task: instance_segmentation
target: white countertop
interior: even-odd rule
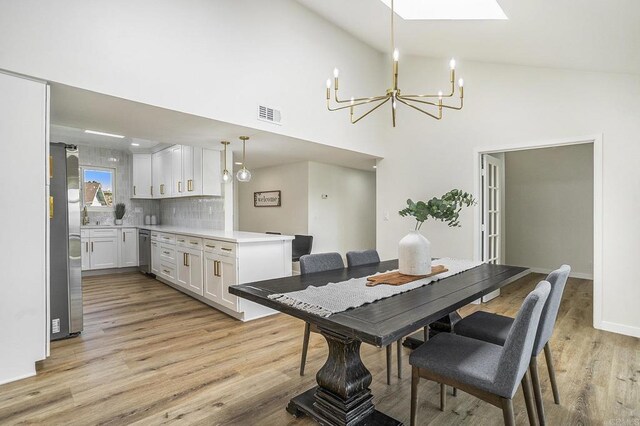
[[[214,230],[191,228],[175,226],[161,225],[83,225],[80,229],[106,229],[135,228],[174,234],[213,239],[236,243],[266,242],[273,241],[289,241],[294,239],[294,236],[269,234],[239,231],[232,231],[228,232],[221,230]]]
[[[221,230],[198,229],[175,226],[159,225],[141,225],[136,228],[167,233],[206,238],[237,243],[266,242],[273,241],[289,241],[294,239],[294,236],[282,235],[278,235],[259,233],[240,231],[232,231],[228,232]]]

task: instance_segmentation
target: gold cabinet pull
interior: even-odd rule
[[[182,185],[181,187],[182,182],[180,180],[178,183],[178,192],[182,192]]]
[[[89,242],[85,242],[85,250],[88,254],[89,250]]]
[[[164,184],[161,184],[160,187],[160,194],[163,195],[164,195]]]
[[[190,178],[187,182],[187,187],[189,188],[187,188],[189,192],[193,191],[193,180],[191,179]]]
[[[123,232],[123,242],[126,242],[126,234],[127,233]]]
[[[153,186],[154,185],[150,186],[150,193],[152,197],[153,195]]]
[[[94,252],[94,243],[92,240],[91,245],[91,252]]]
[[[136,193],[136,187],[134,184],[133,189],[133,194],[135,197]]]
[[[55,197],[51,196],[49,198],[49,213],[50,219],[53,219],[54,215],[54,198]]]
[[[222,247],[222,250],[228,251],[232,251],[232,249],[228,248]]]
[[[50,167],[49,174],[49,178],[52,179],[53,179],[53,157],[51,154],[49,157],[49,169]]]
[[[186,261],[185,266],[190,267],[190,255],[189,253],[185,253],[185,257]]]

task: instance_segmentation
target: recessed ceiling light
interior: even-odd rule
[[[240,162],[235,162],[236,165],[241,165],[244,163]]]
[[[132,141],[131,146],[137,147],[141,145],[138,143],[133,143]]]
[[[375,165],[374,164],[373,169],[377,169],[377,166]]]
[[[123,139],[125,136],[121,135],[113,134],[102,132],[91,130],[84,130],[85,133],[98,135],[111,137]]]
[[[406,20],[504,20],[508,18],[496,0],[394,0],[394,7],[397,15]],[[391,6],[391,0],[380,0],[389,7]]]

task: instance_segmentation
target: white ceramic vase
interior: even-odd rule
[[[431,273],[431,263],[430,244],[429,240],[422,235],[419,231],[414,230],[401,239],[399,246],[398,256],[399,260],[399,272],[408,275],[426,275]]]

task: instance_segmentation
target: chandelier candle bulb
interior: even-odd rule
[[[449,66],[450,64],[450,69],[453,70],[454,70],[456,66],[456,62],[454,58],[453,57],[450,61]]]

